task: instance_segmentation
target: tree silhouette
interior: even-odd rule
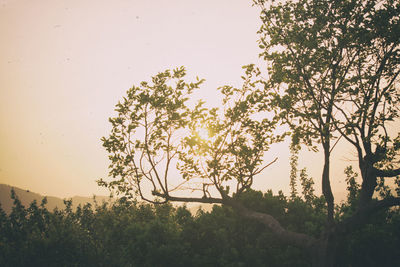
[[[400,173],[398,162],[400,143],[400,135],[388,129],[390,123],[398,123],[400,54],[399,45],[399,25],[400,3],[395,1],[324,1],[308,0],[279,2],[253,1],[262,8],[261,15],[260,46],[263,50],[262,56],[268,63],[268,80],[262,79],[259,70],[253,65],[246,66],[242,89],[224,85],[220,90],[224,98],[222,109],[206,109],[201,101],[195,104],[189,102],[193,90],[201,86],[202,80],[191,83],[185,82],[185,68],[168,70],[153,77],[151,83],[145,82],[128,90],[127,95],[117,106],[117,117],[109,119],[113,126],[110,136],[101,140],[110,155],[110,175],[114,178],[110,183],[100,179],[99,183],[131,198],[138,194],[142,199],[159,204],[171,201],[218,203],[230,206],[243,216],[263,223],[283,242],[301,247],[311,252],[314,266],[334,266],[341,236],[348,234],[367,221],[371,214],[400,204],[400,199],[384,188],[383,177],[397,177]],[[288,133],[279,135],[275,130],[279,122],[289,125],[292,141],[292,152],[297,153],[301,143],[315,150],[321,147],[324,155],[322,170],[322,189],[327,211],[325,230],[318,236],[284,227],[276,217],[267,212],[253,209],[243,203],[242,196],[250,192],[255,177],[276,160],[264,162],[264,155],[271,144],[282,141]],[[355,191],[356,186],[351,183],[353,212],[344,217],[335,213],[334,198],[331,187],[330,164],[332,151],[340,139],[346,140],[356,148],[362,181],[359,191]],[[302,170],[301,181],[306,202],[315,209],[321,204],[313,194],[312,182]],[[372,199],[376,188],[384,190],[383,199]],[[293,154],[291,177],[295,177],[297,157]],[[189,189],[200,194],[182,195],[178,189]],[[291,178],[292,200],[296,199],[295,183]],[[177,172],[181,180],[172,179]]]
[[[400,5],[399,1],[322,1],[304,0],[279,3],[264,1],[253,1],[262,8],[261,17],[263,24],[260,30],[260,46],[263,50],[262,56],[269,64],[269,79],[266,86],[271,90],[267,104],[277,106],[276,114],[289,124],[297,140],[315,149],[315,144],[321,144],[324,155],[324,164],[322,178],[322,191],[327,203],[328,211],[326,232],[328,236],[324,246],[333,246],[327,249],[327,253],[334,252],[335,248],[328,238],[334,238],[338,231],[350,231],[378,209],[400,204],[400,198],[388,194],[386,198],[376,201],[372,201],[373,194],[378,185],[378,178],[394,177],[400,174],[399,164],[400,134],[389,130],[390,126],[399,122],[399,108],[400,94],[399,90],[400,54],[399,25]],[[334,199],[331,188],[330,165],[331,152],[340,139],[344,139],[354,146],[357,153],[362,180],[356,212],[352,217],[337,226],[334,221]]]

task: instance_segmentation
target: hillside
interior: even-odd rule
[[[11,190],[13,187],[15,192],[22,204],[27,208],[33,200],[36,200],[39,205],[45,196],[26,190],[16,187],[4,184],[0,184],[0,203],[3,210],[8,214],[10,213],[13,205],[13,201],[10,196],[11,196]],[[56,197],[50,196],[46,196],[48,203],[46,204],[46,208],[51,211],[57,207],[57,208],[61,209],[65,207],[64,203],[64,199]],[[210,212],[212,209],[212,204],[187,203],[187,207],[191,212],[192,214],[196,214],[200,207],[203,211]],[[94,205],[94,201],[92,197],[73,196],[72,199],[72,207],[75,208],[79,205],[83,205],[87,203]],[[104,201],[108,202],[109,198],[108,196],[96,196],[96,202],[100,204]],[[179,206],[183,204],[178,202],[174,204],[173,202],[174,206]]]
[[[11,210],[13,205],[13,201],[11,198],[11,189],[13,188],[16,194],[21,201],[21,202],[25,207],[29,206],[32,201],[36,200],[39,205],[45,196],[16,187],[4,184],[0,184],[0,203],[3,210],[8,214]],[[57,207],[57,208],[61,209],[65,207],[63,199],[56,197],[51,196],[47,196],[47,202],[46,206],[48,210],[52,210]],[[79,204],[83,205],[90,202],[93,206],[94,202],[93,197],[74,196],[72,199],[73,208],[76,208]],[[110,197],[104,196],[96,196],[96,202],[101,203],[104,201],[108,201]]]

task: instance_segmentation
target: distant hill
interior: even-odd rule
[[[16,194],[24,206],[28,207],[32,201],[36,200],[39,205],[45,196],[16,187],[4,184],[0,184],[0,203],[3,210],[8,214],[10,213],[13,205],[13,201],[11,198],[11,189],[13,188]],[[56,208],[62,209],[65,207],[63,199],[56,197],[51,196],[47,196],[47,201],[46,208],[51,211]],[[72,198],[72,205],[75,209],[79,204],[83,205],[87,203],[94,205],[94,201],[92,197],[86,197],[76,196]],[[100,204],[104,201],[108,201],[110,197],[106,196],[96,196],[96,202]]]

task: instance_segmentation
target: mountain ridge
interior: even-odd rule
[[[110,196],[95,196],[95,201],[92,197],[76,196],[69,198],[62,198],[51,196],[44,196],[40,194],[24,189],[15,186],[11,186],[6,184],[0,184],[0,203],[1,207],[7,214],[11,213],[13,205],[13,199],[11,199],[11,189],[13,189],[24,207],[28,207],[35,199],[39,206],[41,202],[44,197],[48,198],[47,199],[47,203],[45,206],[49,211],[53,211],[56,208],[61,209],[65,208],[64,200],[72,199],[72,208],[75,209],[80,205],[85,205],[83,204],[90,203],[93,207],[95,203],[99,204],[110,201]],[[212,211],[213,204],[205,204],[185,203],[187,204],[179,203],[174,203],[174,206],[177,207],[182,205],[186,205],[190,212],[195,215],[199,209],[208,212]]]
[[[13,199],[11,199],[11,189],[14,189],[16,195],[23,205],[27,208],[35,199],[39,206],[44,197],[48,198],[47,199],[47,204],[44,206],[51,211],[55,209],[55,208],[62,209],[65,207],[64,200],[72,199],[72,208],[74,209],[80,205],[83,205],[89,202],[92,206],[96,203],[100,203],[109,201],[111,199],[107,196],[97,196],[89,197],[79,196],[75,196],[71,198],[61,198],[53,196],[44,196],[40,194],[24,189],[15,186],[11,186],[6,184],[0,184],[0,201],[1,207],[8,215],[11,211],[13,206]]]

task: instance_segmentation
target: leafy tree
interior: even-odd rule
[[[263,92],[257,89],[259,72],[253,65],[245,66],[244,86],[240,89],[227,86],[221,87],[221,92],[224,96],[223,103],[225,107],[221,116],[216,109],[205,110],[200,102],[191,109],[186,104],[191,91],[199,86],[201,82],[187,83],[182,80],[185,74],[183,67],[172,72],[168,70],[153,77],[151,84],[144,82],[140,86],[129,89],[123,102],[117,105],[118,116],[109,120],[113,126],[111,134],[108,138],[103,138],[103,144],[111,156],[110,174],[116,179],[110,183],[100,179],[99,184],[115,188],[131,197],[136,192],[144,199],[154,203],[163,203],[169,201],[176,201],[210,203],[222,203],[233,207],[245,216],[262,221],[288,242],[299,244],[314,242],[312,238],[300,233],[285,230],[273,216],[252,211],[237,201],[243,192],[249,190],[253,183],[254,177],[276,160],[263,165],[264,152],[268,150],[270,144],[281,141],[284,135],[273,134],[277,121],[266,117],[259,119],[260,102]],[[200,191],[203,196],[195,197],[185,197],[175,196],[170,193],[189,183],[188,189]],[[176,163],[183,179],[182,183],[172,188],[169,183],[171,164]],[[162,198],[151,199],[144,192],[146,180],[152,188],[151,195]],[[209,131],[209,138],[200,137],[199,130],[204,127]]]
[[[367,217],[377,210],[400,204],[400,199],[388,193],[384,199],[373,202],[373,194],[378,185],[378,178],[394,177],[400,174],[398,163],[400,144],[399,134],[390,130],[390,126],[399,122],[398,110],[400,98],[399,88],[400,56],[400,20],[400,3],[396,1],[351,0],[347,1],[320,1],[308,0],[276,2],[259,0],[254,2],[262,8],[261,17],[263,24],[260,30],[260,46],[263,50],[262,55],[269,64],[268,72],[270,78],[266,84],[269,91],[266,103],[277,107],[276,113],[287,123],[301,142],[315,149],[317,144],[321,144],[324,155],[324,164],[322,178],[322,190],[327,203],[328,211],[325,244],[321,246],[327,255],[321,256],[326,265],[333,265],[335,252],[334,238],[341,231],[350,231],[365,221]],[[334,200],[331,188],[329,171],[331,152],[340,139],[344,139],[354,146],[357,153],[362,182],[355,214],[337,226],[334,220]]]
[[[192,105],[189,100],[191,93],[201,85],[202,79],[192,83],[185,82],[185,68],[162,72],[153,77],[151,83],[145,82],[128,90],[127,95],[116,107],[117,117],[109,119],[113,126],[110,136],[102,139],[111,161],[110,174],[114,179],[110,182],[99,180],[100,184],[132,198],[137,194],[144,200],[158,204],[174,201],[209,203],[218,203],[232,207],[242,216],[253,219],[264,224],[284,243],[304,248],[313,256],[313,266],[334,266],[341,238],[369,220],[369,216],[379,211],[400,204],[400,198],[386,190],[382,178],[399,176],[398,160],[400,145],[400,135],[388,129],[391,122],[398,123],[398,109],[400,98],[398,83],[400,57],[399,42],[400,2],[388,0],[378,2],[367,0],[329,1],[305,0],[280,2],[257,0],[253,2],[262,8],[262,21],[260,47],[268,64],[268,81],[261,79],[259,70],[252,65],[246,66],[243,88],[225,86],[219,89],[224,97],[222,110],[204,108],[202,101]],[[279,122],[289,125],[292,135],[291,209],[300,211],[309,208],[309,215],[319,220],[326,210],[325,228],[311,224],[301,229],[284,223],[289,205],[276,213],[277,203],[271,203],[268,208],[259,210],[243,198],[250,194],[254,178],[273,162],[265,163],[263,159],[271,144],[283,140],[286,134],[279,135],[274,131]],[[352,213],[339,212],[336,217],[330,174],[331,151],[341,139],[347,140],[357,151],[362,181],[360,188],[350,183],[351,193]],[[317,198],[313,191],[313,181],[302,170],[300,176],[305,202],[296,197],[297,153],[300,144],[304,144],[314,150],[322,149],[325,161],[321,171],[323,198]],[[188,197],[175,192],[179,189],[188,189],[199,193]],[[372,199],[376,188],[383,190],[383,200]],[[182,180],[171,179],[175,165]],[[348,170],[348,176],[354,175]]]
[[[273,215],[277,207],[275,202],[271,202],[270,207],[262,212],[252,209],[250,204],[243,205],[242,195],[249,191],[257,174],[274,162],[263,163],[264,152],[268,150],[270,144],[281,141],[286,136],[272,133],[279,121],[265,117],[260,118],[260,110],[265,113],[265,108],[261,100],[264,96],[264,91],[257,89],[259,71],[253,65],[245,66],[244,86],[240,89],[227,86],[221,87],[221,92],[224,96],[223,102],[225,106],[222,114],[216,109],[207,109],[202,107],[202,102],[197,103],[191,110],[187,104],[191,91],[200,85],[201,79],[196,83],[187,83],[183,81],[185,73],[183,68],[160,73],[153,78],[151,84],[143,82],[140,87],[132,87],[123,102],[117,105],[118,116],[109,120],[114,125],[111,134],[108,138],[103,138],[103,144],[111,155],[110,174],[116,179],[110,182],[100,180],[98,184],[107,186],[131,198],[136,192],[145,200],[158,204],[173,201],[212,203],[221,203],[232,207],[244,217],[258,220],[267,226],[286,243],[301,246],[315,242],[315,237],[285,229]],[[171,194],[179,188],[187,188],[202,193],[197,197],[183,197]],[[170,174],[173,164],[177,166],[183,180],[177,185],[171,187]],[[208,138],[200,135],[201,127],[208,130]],[[279,211],[279,217],[284,217],[285,209]],[[313,190],[307,189],[309,193],[310,198]],[[146,189],[152,191],[146,193]]]
[[[268,166],[261,166],[263,153],[268,149],[269,144],[282,138],[271,134],[277,122],[264,119],[260,121],[251,117],[256,111],[258,102],[252,88],[256,86],[251,81],[252,76],[260,74],[252,66],[248,66],[244,85],[241,89],[225,86],[221,90],[226,108],[221,119],[215,108],[207,110],[200,101],[191,110],[187,104],[192,91],[201,84],[202,80],[192,83],[186,83],[183,79],[185,75],[185,68],[162,72],[152,78],[152,84],[144,82],[138,87],[132,86],[123,102],[117,105],[118,117],[109,119],[113,126],[112,134],[107,138],[103,138],[103,144],[111,155],[110,175],[119,179],[109,183],[100,179],[99,184],[114,188],[118,188],[118,192],[124,192],[130,196],[137,192],[143,199],[156,203],[164,202],[169,200],[194,201],[209,203],[222,203],[223,198],[233,194],[238,195],[252,185],[254,177]],[[184,186],[200,191],[204,197],[189,199],[174,197],[170,193]],[[172,188],[169,182],[172,165],[177,166],[184,181]],[[152,195],[160,197],[164,200],[153,200],[143,193],[146,181],[150,186]],[[202,137],[199,132],[205,129],[208,133],[206,138]],[[208,189],[212,186],[216,189],[213,193]],[[229,191],[233,184],[234,192]],[[234,182],[230,186],[227,182]]]

